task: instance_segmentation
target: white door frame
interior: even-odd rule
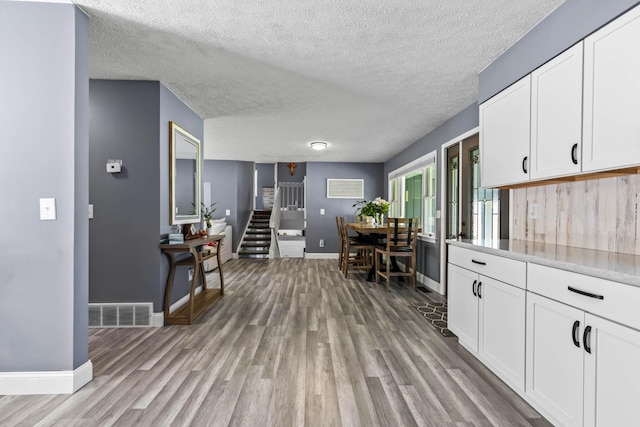
[[[460,145],[462,141],[480,132],[478,126],[448,141],[441,145],[441,165],[440,170],[441,204],[441,213],[440,217],[441,221],[440,240],[440,287],[439,292],[446,296],[447,264],[446,222],[447,218],[447,188],[446,184],[447,174],[447,149],[457,144]],[[462,192],[462,187],[460,184],[459,191]],[[461,221],[461,217],[459,214],[459,221]],[[458,198],[461,200],[461,193]]]

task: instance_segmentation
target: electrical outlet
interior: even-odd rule
[[[193,280],[194,270],[193,268],[189,268],[188,271],[188,280],[191,281]]]
[[[324,247],[324,239],[320,239],[319,243],[319,247]]]
[[[528,207],[528,219],[532,219],[534,220],[538,218],[538,208],[536,203],[530,203]]]

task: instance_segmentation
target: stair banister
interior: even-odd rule
[[[277,188],[275,193],[274,202],[270,218],[269,225],[271,232],[271,240],[269,252],[269,258],[280,258],[280,252],[278,242],[278,234],[280,225],[281,217],[281,189]]]

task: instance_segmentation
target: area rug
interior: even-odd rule
[[[431,325],[442,335],[446,337],[450,337],[455,335],[447,328],[447,303],[428,301],[427,302],[415,303],[416,302],[410,303],[428,322]]]

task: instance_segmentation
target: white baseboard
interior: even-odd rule
[[[338,253],[305,253],[305,257],[303,258],[310,259],[338,259]]]
[[[440,283],[434,280],[419,272],[417,272],[417,278],[418,282],[422,284],[429,289],[434,292],[444,295],[444,291],[440,288],[442,288]]]
[[[163,327],[164,325],[164,312],[155,313],[154,311],[151,316],[151,327]]]
[[[93,371],[92,362],[89,360],[73,371],[53,371],[31,372],[0,372],[0,395],[28,395],[51,394],[73,394],[93,379]]]
[[[432,291],[440,294],[444,296],[444,290],[440,283],[419,272],[417,272],[416,276],[418,283],[423,285]],[[398,262],[399,267],[404,270],[405,266],[402,262]]]

